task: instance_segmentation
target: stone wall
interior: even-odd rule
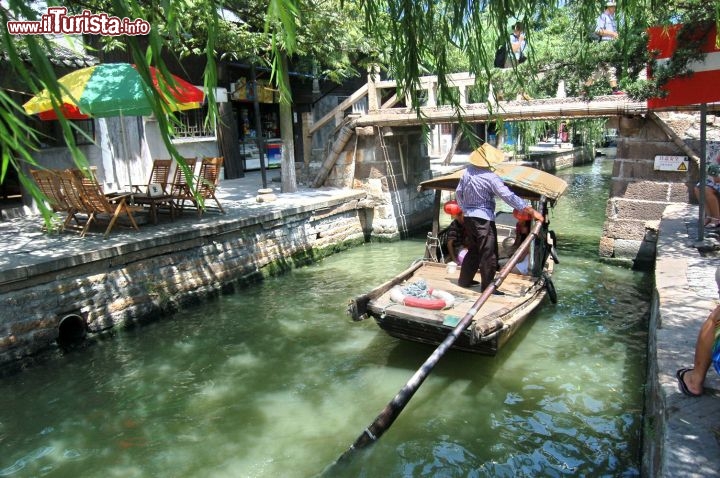
[[[654,263],[658,226],[665,207],[672,203],[691,201],[690,185],[694,184],[698,175],[697,166],[691,160],[688,172],[654,170],[655,155],[687,156],[656,123],[644,117],[621,117],[618,121],[617,152],[613,167],[610,197],[607,203],[605,222],[599,248],[600,256],[633,263],[637,267],[648,268]]]
[[[24,270],[25,277],[4,281],[0,286],[0,366],[11,368],[19,364],[19,360],[51,346],[58,338],[62,320],[67,316],[78,317],[90,332],[97,332],[113,327],[156,318],[191,303],[286,270],[296,265],[305,265],[333,252],[363,243],[365,239],[365,217],[361,193],[351,200],[344,199],[320,204],[312,210],[285,210],[282,214],[245,218],[234,221],[220,221],[202,230],[194,229],[168,237],[148,239],[60,260]]]
[[[592,163],[594,159],[594,153],[590,147],[584,146],[579,147],[566,148],[554,150],[549,148],[547,151],[533,151],[527,155],[527,160],[533,163],[537,168],[551,173],[562,169]]]
[[[429,159],[419,127],[382,128],[382,134],[375,128],[357,128],[355,136],[348,142],[325,181],[326,186],[353,188],[364,190],[368,195],[367,206],[373,208],[367,212],[373,216],[368,219],[368,224],[372,224],[372,237],[383,239],[398,239],[419,228],[430,223],[432,215],[433,195],[429,191],[418,192],[417,188],[420,182],[431,178],[431,171]]]

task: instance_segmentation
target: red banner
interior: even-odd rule
[[[675,106],[708,103],[720,101],[720,50],[715,46],[716,30],[714,25],[710,32],[703,40],[701,49],[705,54],[704,61],[691,62],[689,67],[693,72],[692,76],[674,78],[665,84],[663,88],[668,94],[662,98],[652,98],[648,100],[648,109]],[[648,50],[654,53],[659,52],[656,57],[659,64],[665,62],[671,57],[677,46],[677,32],[683,25],[674,25],[667,27],[652,27],[648,29],[649,38],[648,43]],[[648,67],[648,77],[652,79],[652,71]]]

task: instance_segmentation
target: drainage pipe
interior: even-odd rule
[[[85,339],[87,331],[87,325],[84,318],[77,314],[68,314],[59,321],[58,328],[58,336],[57,341],[59,345],[63,346],[78,343]]]

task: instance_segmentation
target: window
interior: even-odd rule
[[[80,131],[80,132],[73,128],[76,144],[81,145],[87,145],[95,143],[95,121],[90,119],[85,120],[77,120],[72,122]]]
[[[212,137],[216,135],[214,125],[209,126],[205,124],[205,120],[208,110],[207,105],[203,104],[201,108],[176,112],[175,116],[178,122],[172,122],[174,136],[177,138],[200,137]]]
[[[41,148],[64,147],[66,143],[63,136],[62,128],[59,121],[55,120],[43,121],[36,118],[31,118],[28,123],[38,132],[38,137]],[[71,129],[76,145],[87,145],[95,143],[95,121],[91,119],[86,119],[82,120],[71,120]]]

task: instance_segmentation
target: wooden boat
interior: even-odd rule
[[[481,295],[480,289],[458,287],[459,266],[454,272],[445,262],[441,252],[439,222],[443,191],[454,191],[464,168],[453,173],[422,182],[418,189],[435,190],[433,226],[427,238],[425,256],[407,269],[369,292],[351,300],[347,310],[354,320],[362,320],[371,315],[383,330],[394,337],[435,345],[440,344],[472,308]],[[550,277],[557,259],[554,249],[556,235],[549,228],[549,211],[567,188],[567,182],[546,172],[526,166],[510,163],[500,163],[494,170],[516,194],[532,202],[534,208],[542,212],[546,218],[545,222],[532,228],[537,232],[528,242],[530,258],[530,276],[508,272],[512,266],[504,268],[496,278],[494,284],[505,295],[489,295],[468,325],[453,344],[453,348],[476,353],[495,355],[523,324],[531,312],[548,296],[554,303],[557,297]],[[417,301],[403,302],[402,288],[410,284],[422,287],[423,283],[436,293],[425,302]],[[499,243],[514,235],[514,225],[503,219],[511,214],[499,214],[497,221]],[[443,298],[452,303],[450,307],[436,309]]]

